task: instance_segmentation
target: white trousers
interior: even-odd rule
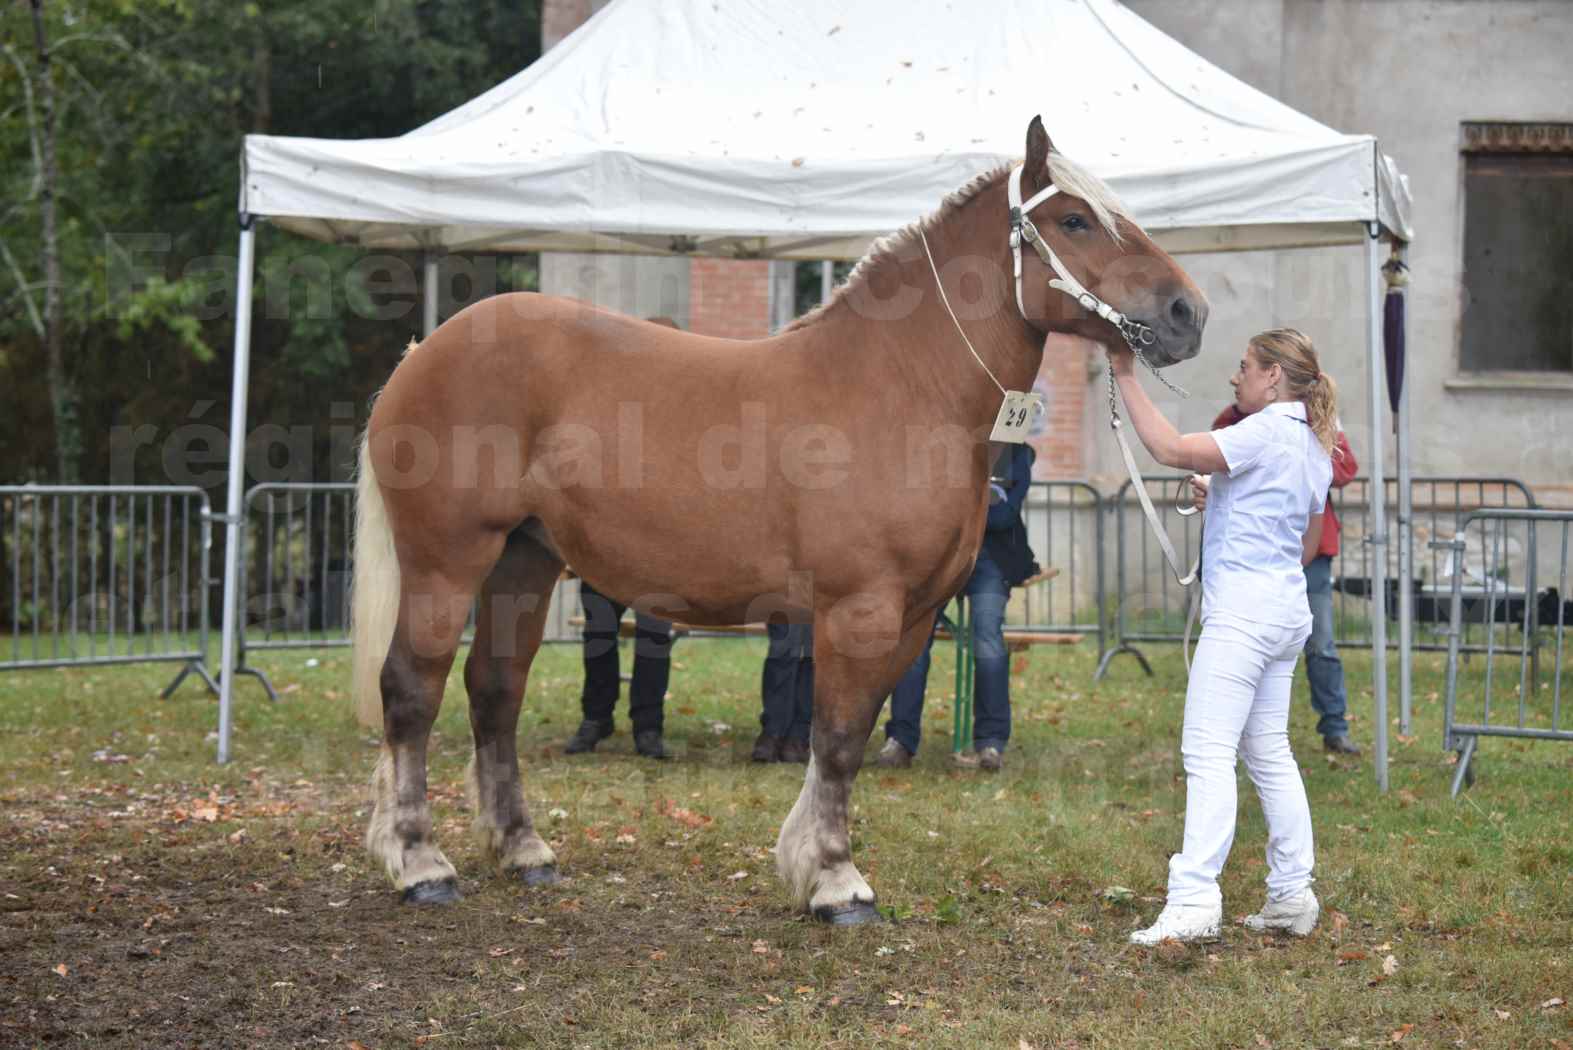
[[[1168,902],[1208,907],[1222,905],[1218,879],[1233,842],[1237,817],[1236,763],[1241,752],[1260,799],[1267,825],[1268,898],[1275,901],[1291,896],[1310,885],[1314,858],[1312,827],[1304,785],[1287,739],[1292,674],[1310,629],[1310,622],[1294,628],[1255,623],[1224,613],[1208,617],[1197,645],[1188,683],[1182,742],[1187,791],[1183,850],[1169,860]]]

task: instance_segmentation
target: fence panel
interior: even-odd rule
[[[1045,632],[1096,635],[1101,652],[1105,638],[1104,514],[1101,493],[1084,481],[1033,481],[1022,511],[1030,545],[1044,570],[1058,570],[1051,577],[1015,591],[1007,613],[1006,626]]]
[[[163,694],[167,696],[190,673],[196,673],[216,692],[216,686],[205,665],[209,620],[211,518],[209,501],[202,489],[184,486],[0,486],[0,618],[10,637],[0,642],[0,670],[178,660],[185,665]]]
[[[1452,574],[1448,595],[1448,656],[1443,746],[1461,751],[1451,793],[1456,796],[1462,784],[1473,777],[1471,764],[1479,737],[1494,736],[1573,741],[1573,726],[1561,718],[1567,627],[1573,620],[1573,601],[1569,600],[1569,542],[1573,511],[1480,509],[1466,516],[1447,548],[1465,569]],[[1477,667],[1468,686],[1461,683],[1459,673],[1466,631],[1473,626],[1482,636],[1483,668]],[[1536,656],[1542,643],[1553,649],[1551,679],[1543,682]],[[1478,571],[1473,570],[1464,557],[1472,549],[1482,553]]]
[[[238,673],[257,677],[272,699],[277,695],[266,676],[246,661],[248,651],[350,646],[350,603],[353,579],[354,483],[267,483],[254,486],[246,495],[245,547],[243,552]],[[552,597],[545,637],[548,642],[578,639],[578,629],[570,624],[571,611],[577,611],[577,581],[559,581]]]
[[[1413,532],[1413,572],[1414,649],[1442,651],[1448,647],[1446,590],[1456,569],[1479,563],[1485,554],[1477,546],[1455,557],[1449,543],[1459,533],[1465,517],[1475,510],[1495,508],[1532,509],[1536,504],[1532,491],[1518,479],[1426,476],[1411,479],[1411,525]],[[1369,533],[1371,510],[1369,478],[1357,478],[1344,488],[1333,492],[1333,504],[1343,528],[1343,541],[1333,566],[1335,635],[1339,645],[1368,647],[1371,643],[1369,604],[1373,558],[1369,544],[1363,542]],[[1397,619],[1398,587],[1396,556],[1389,556],[1389,571],[1396,574],[1385,583],[1389,619]],[[1385,485],[1388,519],[1396,535],[1397,481],[1388,477]],[[1461,641],[1463,651],[1481,651],[1484,644],[1476,630],[1469,630]],[[1397,635],[1388,632],[1388,648],[1397,647]]]
[[[1416,626],[1415,649],[1446,650],[1446,590],[1455,571],[1483,558],[1478,542],[1459,556],[1432,546],[1436,541],[1450,541],[1468,514],[1482,508],[1534,508],[1533,492],[1517,479],[1427,476],[1411,478],[1411,525],[1415,552],[1412,588]],[[1148,665],[1136,642],[1179,642],[1183,637],[1187,592],[1176,583],[1143,516],[1130,480],[1105,505],[1114,519],[1114,644],[1101,663],[1096,677],[1101,677],[1114,654],[1129,652]],[[1333,506],[1341,522],[1342,540],[1333,564],[1335,637],[1340,646],[1370,646],[1370,597],[1373,558],[1366,540],[1371,516],[1369,478],[1357,478],[1333,493]],[[1202,518],[1164,513],[1163,520],[1183,564],[1189,565],[1199,550]],[[1160,512],[1189,497],[1183,475],[1146,475],[1140,480]],[[1463,651],[1484,651],[1484,634],[1472,628],[1460,642]],[[1390,521],[1396,522],[1397,480],[1388,478],[1384,486]],[[1397,575],[1386,581],[1388,616],[1397,619]],[[1396,632],[1388,632],[1388,648],[1398,647]]]

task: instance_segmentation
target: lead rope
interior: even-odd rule
[[[1200,605],[1197,593],[1189,588],[1198,578],[1201,558],[1199,552],[1189,571],[1182,574],[1179,558],[1155,511],[1127,440],[1119,410],[1112,366],[1107,366],[1106,375],[1111,426],[1117,439],[1127,472],[1152,531],[1179,585],[1187,589],[1187,610],[1182,652],[1187,672],[1190,667],[1190,639]],[[1138,360],[1166,386],[1185,397],[1190,395],[1172,383],[1147,361],[1139,345],[1121,328],[1127,343]],[[1177,504],[1176,510],[1182,517],[1197,514],[1196,508]]]

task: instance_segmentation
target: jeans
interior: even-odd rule
[[[1319,716],[1317,731],[1325,737],[1347,736],[1348,724],[1346,719],[1347,701],[1343,667],[1335,645],[1332,588],[1332,560],[1330,556],[1320,555],[1305,567],[1307,595],[1313,621],[1312,631],[1304,649],[1312,704]]]
[[[767,624],[769,647],[762,671],[761,691],[763,708],[761,718],[763,733],[773,737],[807,742],[810,737],[814,680],[812,623],[780,624],[772,621]]]
[[[1186,812],[1182,852],[1170,857],[1168,903],[1219,907],[1222,898],[1217,880],[1232,845],[1237,817],[1236,763],[1241,752],[1260,799],[1267,827],[1268,899],[1282,900],[1310,886],[1314,857],[1311,817],[1303,782],[1288,742],[1290,690],[1295,665],[1309,631],[1309,625],[1292,628],[1257,623],[1228,615],[1214,615],[1204,625],[1190,670],[1181,747],[1187,779]]]
[[[586,582],[581,582],[581,598],[586,621],[583,633],[583,659],[585,674],[581,703],[584,718],[610,727],[621,686],[618,648],[619,622],[627,607],[599,593]],[[670,675],[671,626],[666,621],[636,613],[635,652],[629,698],[629,715],[634,733],[663,728],[664,702]]]
[[[975,661],[973,739],[975,748],[993,747],[1004,750],[1010,736],[1009,656],[1003,637],[1004,616],[1010,589],[993,560],[981,555],[963,591],[969,601]],[[891,696],[891,712],[885,728],[887,737],[895,739],[910,753],[917,754],[921,736],[921,714],[933,643],[932,633],[926,646],[896,686]]]

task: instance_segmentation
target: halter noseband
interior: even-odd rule
[[[1152,345],[1156,338],[1152,330],[1142,323],[1133,321],[1086,289],[1063,264],[1029,218],[1028,213],[1059,191],[1057,186],[1049,185],[1023,204],[1021,193],[1022,166],[1017,166],[1010,173],[1008,183],[1010,211],[1010,244],[1013,256],[1014,281],[1018,308],[1023,318],[1027,319],[1022,286],[1022,262],[1021,245],[1024,240],[1032,246],[1043,263],[1052,269],[1057,276],[1048,281],[1049,286],[1075,298],[1083,308],[1098,315],[1116,327],[1132,350]]]

